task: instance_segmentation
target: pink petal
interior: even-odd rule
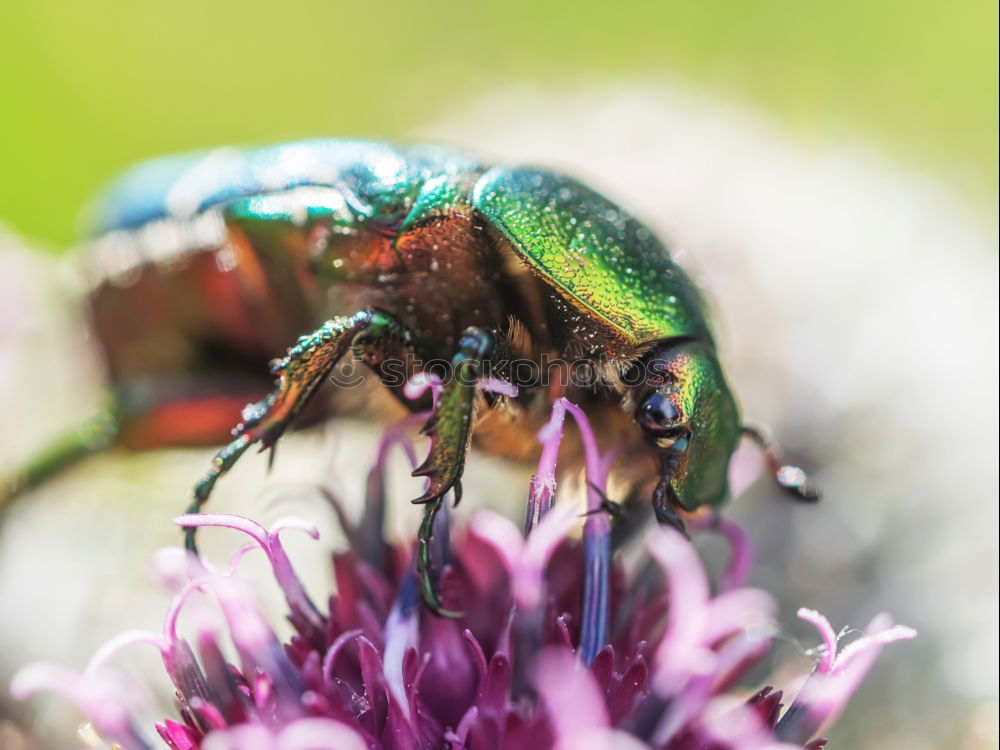
[[[206,575],[199,579],[190,581],[185,587],[172,598],[165,617],[163,635],[164,641],[167,647],[163,654],[165,665],[168,673],[172,673],[174,664],[174,651],[178,641],[177,624],[181,611],[193,593],[202,589],[211,576]]]
[[[383,470],[387,461],[389,452],[394,445],[399,445],[406,455],[411,466],[414,470],[418,463],[416,452],[412,442],[404,431],[411,427],[415,427],[429,417],[432,412],[422,412],[408,415],[386,428],[380,439],[374,469]]]
[[[743,750],[797,750],[800,746],[778,742],[768,728],[764,726],[759,715],[744,705],[739,705],[706,722],[705,727],[708,734],[722,745]],[[711,706],[706,713],[712,714]],[[714,701],[712,705],[717,705],[719,701]]]
[[[569,742],[579,735],[609,728],[609,721],[604,697],[587,668],[569,651],[561,648],[549,647],[541,652],[536,664],[535,681],[540,696],[546,707],[548,716],[558,742]]]
[[[526,533],[530,533],[552,508],[557,485],[555,475],[560,444],[563,436],[563,425],[565,417],[565,409],[558,400],[552,407],[549,421],[539,430],[537,437],[542,447],[537,470],[530,482],[525,525]]]
[[[487,510],[482,510],[475,513],[469,521],[469,531],[495,549],[509,570],[513,570],[519,563],[525,542],[519,530],[506,518],[497,513]]]
[[[518,396],[518,387],[514,384],[498,378],[490,377],[482,377],[479,381],[479,386],[482,391],[495,393],[512,398]]]
[[[299,614],[305,618],[313,628],[320,630],[324,627],[324,621],[305,591],[294,570],[281,543],[279,534],[281,530],[291,528],[303,531],[313,538],[318,539],[319,533],[315,525],[296,517],[287,517],[278,521],[270,532],[250,519],[230,514],[185,514],[174,519],[176,524],[186,527],[217,526],[230,528],[244,532],[252,538],[267,555],[276,579],[294,613]],[[230,569],[235,564],[231,560]]]
[[[327,650],[324,656],[322,664],[322,671],[324,682],[329,686],[333,681],[333,667],[337,657],[344,647],[351,641],[362,635],[363,631],[359,628],[341,633],[334,641]]]
[[[171,592],[175,592],[181,589],[189,580],[188,555],[187,551],[179,547],[166,547],[156,550],[149,568],[150,576],[154,583]]]
[[[390,612],[384,631],[384,641],[383,671],[388,690],[399,706],[405,718],[409,719],[409,706],[403,670],[404,657],[407,652],[418,647],[420,633],[418,616],[415,611],[403,612],[397,602]]]
[[[604,465],[593,430],[585,413],[581,408],[564,398],[560,398],[557,403],[562,405],[575,419],[583,445],[587,477],[588,481],[603,491],[607,476],[602,474],[602,466]],[[595,511],[599,510],[602,499],[597,491],[592,487],[588,487],[588,510]],[[604,513],[598,513],[592,518],[600,518],[607,524],[608,520]]]
[[[52,692],[63,697],[72,703],[90,719],[100,733],[121,743],[124,748],[143,748],[149,746],[134,732],[128,710],[122,700],[123,691],[103,674],[91,674],[83,675],[63,665],[48,663],[34,663],[24,667],[15,674],[10,686],[10,693],[16,700],[25,700],[32,694],[42,691]]]
[[[267,530],[259,524],[247,518],[232,514],[224,514],[196,513],[194,514],[182,514],[174,519],[174,523],[183,527],[201,527],[210,526],[225,527],[241,531],[250,536],[264,549],[268,550]]]
[[[170,745],[173,750],[197,750],[199,746],[199,738],[200,734],[195,732],[185,725],[171,719],[166,719],[162,724],[158,723],[155,726],[156,730],[164,740]]]
[[[676,530],[660,526],[652,529],[647,536],[646,546],[650,554],[664,571],[669,591],[669,605],[666,630],[662,640],[654,655],[652,675],[655,688],[665,697],[671,696],[692,676],[702,674],[711,669],[715,655],[704,647],[702,637],[706,626],[709,591],[708,581],[703,566],[692,545]]]
[[[780,721],[778,728],[785,738],[804,742],[830,724],[842,711],[873,665],[885,644],[915,637],[917,632],[905,626],[893,626],[890,616],[882,614],[875,617],[866,629],[866,635],[846,647],[833,660],[832,667],[825,673],[818,668],[806,681],[792,705]],[[825,641],[833,631],[824,617],[807,609],[805,619],[816,619]]]
[[[885,620],[876,619],[867,627],[866,632],[871,633],[850,643],[842,649],[835,661],[834,670],[847,669],[856,658],[873,649],[877,651],[885,645],[902,640],[914,639],[918,635],[915,629],[903,625],[883,626]],[[886,614],[881,618],[888,618]]]
[[[104,644],[91,658],[84,671],[87,674],[95,672],[117,653],[129,646],[142,643],[151,645],[158,649],[165,658],[171,647],[161,635],[139,630],[130,630],[120,633]]]
[[[304,532],[314,540],[318,540],[320,536],[319,530],[316,525],[297,516],[287,516],[276,521],[271,527],[268,534],[269,538],[276,538],[280,532],[289,529],[295,529]]]
[[[470,532],[494,548],[508,569],[515,601],[522,607],[533,607],[537,605],[542,593],[544,571],[551,556],[559,545],[578,524],[575,514],[567,506],[556,506],[555,510],[546,515],[525,541],[520,532],[509,520],[493,512],[484,510],[474,514],[470,521]]]
[[[601,728],[577,732],[567,737],[559,737],[555,746],[555,750],[650,750],[651,746],[641,741],[633,735],[621,730],[609,728]]]
[[[719,534],[730,544],[730,554],[726,568],[719,585],[720,591],[728,591],[745,585],[753,565],[753,544],[742,526],[731,519],[717,514],[711,514],[698,517],[695,521],[695,526],[706,531]]]
[[[367,746],[362,737],[345,723],[326,718],[304,718],[291,723],[280,732],[275,750],[329,750],[333,748],[337,750],[367,750]]]
[[[417,372],[404,384],[403,393],[405,397],[411,400],[417,400],[430,388],[432,395],[432,408],[436,408],[437,404],[443,385],[441,379],[436,375],[425,372]]]
[[[731,496],[737,498],[751,485],[757,480],[764,470],[765,466],[760,449],[745,439],[740,444],[730,460],[728,471],[728,480]]]
[[[275,739],[269,730],[263,726],[257,725],[244,724],[224,730],[213,731],[206,736],[201,745],[201,750],[275,750]]]
[[[769,593],[758,589],[743,588],[725,592],[709,602],[707,609],[707,622],[702,635],[702,643],[709,645],[732,634],[741,632],[747,629],[764,627],[772,623],[776,607],[774,599]]]
[[[255,550],[260,549],[258,545],[254,543],[248,543],[238,548],[236,552],[231,555],[228,561],[225,574],[230,576],[236,574],[240,563],[245,555],[249,552]]]
[[[800,608],[797,612],[798,617],[813,625],[818,630],[823,641],[823,656],[816,668],[819,673],[829,673],[837,654],[837,647],[838,637],[828,619],[818,611],[806,608]]]
[[[557,548],[577,526],[579,522],[573,510],[567,506],[557,506],[555,510],[547,516],[528,538],[522,554],[524,565],[536,571],[542,571]]]

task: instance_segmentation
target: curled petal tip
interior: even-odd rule
[[[298,516],[287,516],[276,521],[271,527],[270,534],[274,535],[286,529],[295,529],[303,532],[313,539],[319,539],[320,535],[318,527],[314,524]]]

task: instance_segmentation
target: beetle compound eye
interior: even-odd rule
[[[636,416],[637,421],[644,431],[654,436],[662,436],[676,429],[680,418],[678,411],[667,397],[655,391],[645,399],[640,406]]]

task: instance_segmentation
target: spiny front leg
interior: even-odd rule
[[[418,535],[417,568],[424,600],[430,611],[443,616],[454,616],[443,609],[433,585],[433,562],[431,554],[431,538],[434,526],[433,520],[442,503],[442,498],[450,489],[454,490],[456,505],[462,495],[460,481],[470,443],[479,379],[487,365],[483,359],[496,349],[496,338],[493,333],[478,327],[470,327],[466,331],[452,360],[450,378],[443,390],[434,413],[423,429],[431,441],[429,455],[422,465],[413,472],[413,476],[427,476],[430,482],[425,493],[412,502],[425,505],[425,516]]]
[[[195,487],[187,513],[198,513],[209,497],[216,483],[253,444],[260,443],[262,450],[273,446],[348,349],[355,346],[370,354],[373,349],[395,351],[410,346],[412,338],[407,330],[388,313],[375,309],[361,311],[352,316],[331,319],[311,334],[301,337],[284,358],[273,362],[272,372],[276,377],[275,390],[262,401],[247,405],[242,414],[242,420],[233,431],[234,439],[215,455],[210,469]],[[194,539],[195,527],[185,529],[187,548],[196,551]]]
[[[496,339],[492,333],[480,327],[469,327],[460,341],[458,349],[452,360],[449,380],[445,385],[434,413],[422,429],[431,439],[429,456],[413,473],[414,477],[425,476],[429,478],[429,487],[422,496],[412,501],[416,504],[428,503],[443,496],[448,490],[454,488],[457,503],[461,496],[460,480],[472,433],[472,423],[479,380],[483,372],[484,360],[496,347]]]

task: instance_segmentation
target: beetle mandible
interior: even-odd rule
[[[401,397],[404,380],[430,361],[446,362],[444,388],[425,430],[431,439],[428,458],[413,474],[428,477],[427,490],[412,502],[426,505],[421,544],[426,549],[433,515],[449,490],[460,498],[461,477],[474,430],[483,449],[524,459],[555,398],[566,395],[581,406],[602,432],[622,442],[632,487],[651,494],[657,520],[681,527],[681,512],[717,505],[727,497],[727,467],[742,433],[762,443],[780,484],[801,498],[815,495],[801,471],[781,465],[761,434],[744,427],[720,365],[701,296],[652,231],[605,197],[573,179],[541,168],[490,166],[467,154],[434,146],[399,147],[373,142],[325,139],[253,149],[228,149],[156,160],[135,168],[115,183],[96,207],[89,254],[96,281],[90,300],[93,325],[105,352],[116,397],[119,443],[133,447],[224,442],[243,403],[242,418],[192,494],[191,512],[200,510],[218,479],[252,446],[272,447],[346,355],[353,353],[411,410],[427,408]],[[520,389],[513,399],[483,392],[477,383],[487,376],[509,380]],[[583,385],[550,376],[578,363],[590,363],[591,381]],[[440,612],[426,560],[418,556],[426,603]],[[305,332],[271,367],[273,390],[261,378],[265,362]],[[512,361],[560,364],[527,376]]]

